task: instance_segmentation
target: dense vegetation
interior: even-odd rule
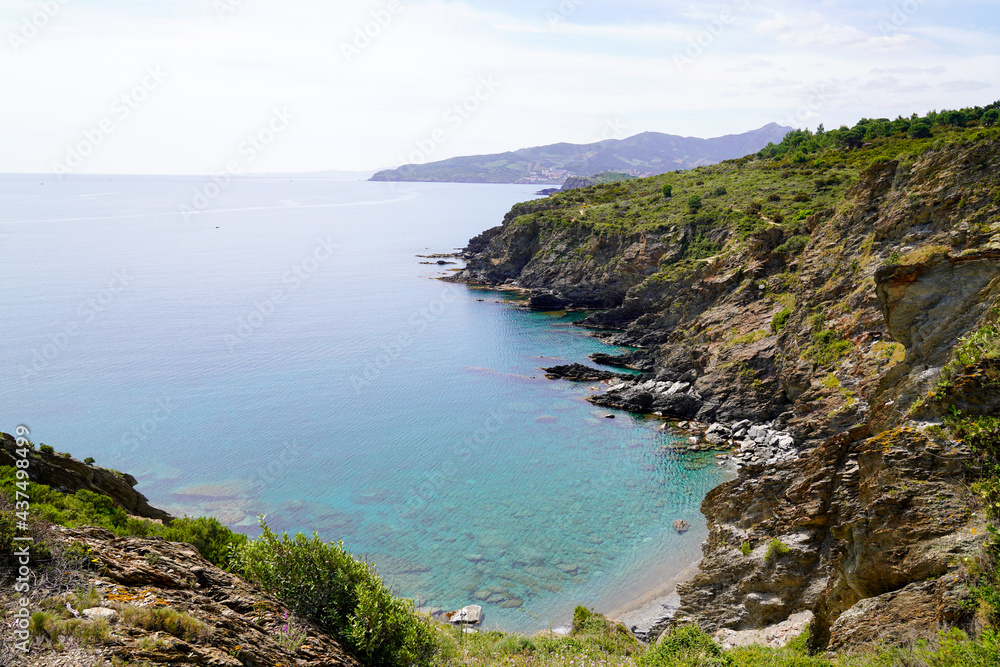
[[[777,145],[771,144],[759,152],[760,157],[787,159],[796,164],[808,163],[817,154],[831,148],[855,149],[887,137],[905,137],[916,140],[932,138],[936,131],[979,126],[987,128],[996,126],[1000,112],[1000,102],[983,107],[976,107],[959,110],[932,111],[922,117],[915,113],[909,118],[900,117],[891,121],[885,118],[860,120],[853,128],[843,127],[827,132],[821,124],[815,133],[808,130],[796,130],[790,133]]]
[[[563,192],[515,207],[516,225],[537,223],[546,229],[575,228],[597,236],[648,231],[669,234],[684,251],[682,260],[665,265],[651,280],[673,280],[699,267],[704,260],[724,252],[730,238],[744,239],[770,227],[778,227],[786,240],[776,251],[792,258],[806,249],[816,225],[832,217],[860,176],[891,159],[909,165],[927,151],[955,144],[970,144],[1000,137],[1000,126],[996,124],[997,103],[984,108],[929,113],[924,116],[890,122],[862,120],[853,128],[824,131],[797,130],[789,133],[779,144],[772,144],[755,155],[686,171]],[[578,260],[572,253],[586,253],[586,247],[566,247],[564,261]],[[1000,197],[1000,188],[985,184],[985,196]],[[912,131],[926,126],[928,131]]]

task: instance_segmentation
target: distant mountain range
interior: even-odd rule
[[[407,165],[376,173],[370,181],[400,181],[549,184],[560,183],[571,177],[585,177],[604,172],[619,172],[638,177],[654,175],[711,164],[757,152],[771,142],[778,143],[792,128],[771,123],[759,129],[744,133],[707,139],[684,137],[655,132],[646,132],[621,140],[613,139],[587,144],[560,143],[497,154],[459,157],[418,165]]]

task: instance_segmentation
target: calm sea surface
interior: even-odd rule
[[[275,529],[318,533],[376,561],[388,582],[429,608],[453,608],[479,600],[489,626],[525,632],[565,624],[576,603],[607,610],[698,558],[705,529],[699,501],[727,475],[708,458],[679,457],[663,448],[671,438],[623,412],[614,421],[584,401],[589,386],[545,380],[539,366],[582,361],[593,351],[616,351],[574,326],[570,315],[531,313],[504,301],[505,295],[434,281],[450,269],[416,255],[451,251],[500,220],[513,203],[532,198],[533,186],[345,182],[314,178],[243,178],[217,190],[198,177],[53,177],[1,175],[0,180],[0,430],[29,425],[33,440],[134,474],[152,503],[178,514],[210,515],[254,535],[261,512]],[[670,526],[680,517],[695,527],[681,537]],[[196,202],[196,190],[212,197]]]

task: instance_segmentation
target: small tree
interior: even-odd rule
[[[965,114],[957,110],[949,110],[941,113],[938,119],[938,124],[952,125],[958,127],[964,126],[966,119]]]
[[[994,126],[1000,118],[1000,110],[994,108],[989,110],[984,113],[981,119],[982,124],[986,126]]]
[[[672,198],[672,186],[668,184],[665,184],[662,189],[663,196],[666,198]]]
[[[916,122],[911,125],[909,131],[909,136],[914,139],[927,138],[931,137],[932,135],[930,128],[925,122]]]
[[[690,196],[687,201],[687,205],[692,212],[697,212],[702,206],[702,201],[700,196],[695,194]]]

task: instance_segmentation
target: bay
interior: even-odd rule
[[[566,623],[576,603],[610,610],[658,578],[667,578],[698,558],[706,524],[698,509],[704,494],[727,477],[710,457],[679,456],[665,447],[673,441],[651,422],[620,412],[614,420],[586,402],[590,386],[546,380],[539,367],[586,360],[590,352],[617,352],[573,324],[574,315],[529,312],[508,301],[509,295],[436,281],[455,267],[417,256],[449,252],[500,221],[513,203],[532,198],[536,186],[345,182],[306,176],[237,178],[221,188],[200,177],[4,175],[0,177],[0,391],[0,429],[29,425],[33,440],[135,475],[151,503],[176,514],[211,515],[238,529],[256,535],[260,513],[274,529],[317,533],[375,561],[391,586],[429,610],[483,603],[487,626],[528,632]],[[679,536],[670,525],[685,518],[694,528]]]

